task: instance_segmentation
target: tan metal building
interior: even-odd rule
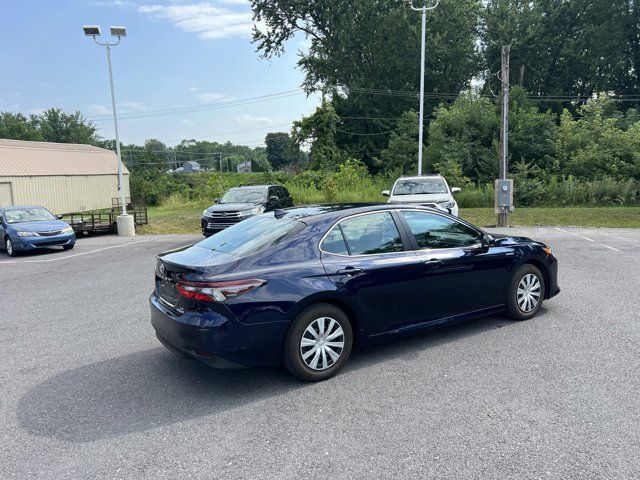
[[[111,207],[112,198],[119,196],[117,172],[118,168],[117,155],[112,151],[89,145],[23,141],[0,139],[0,206],[13,205],[40,205],[57,214],[76,212]],[[129,172],[125,166],[123,172],[125,196],[130,197],[129,182]]]

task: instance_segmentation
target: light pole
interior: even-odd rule
[[[426,38],[426,19],[427,11],[434,10],[440,4],[439,0],[436,1],[435,5],[429,7],[427,6],[428,0],[423,0],[423,7],[415,7],[413,4],[413,0],[406,0],[407,3],[412,10],[422,12],[422,40],[421,49],[420,80],[420,102],[419,125],[419,142],[418,165],[418,175],[422,175],[423,154],[424,120],[424,103],[425,73],[425,60]]]
[[[113,43],[105,42],[100,42],[96,39],[101,35],[101,30],[99,26],[91,25],[84,25],[83,29],[85,36],[91,36],[95,43],[106,48],[112,106],[118,164],[118,190],[120,191],[121,215],[117,217],[118,234],[122,236],[131,236],[135,235],[135,231],[134,220],[132,216],[127,214],[125,192],[123,178],[123,165],[121,155],[117,117],[115,96],[111,60],[111,47],[116,46],[120,43],[122,37],[126,37],[126,28],[121,26],[110,26],[110,32],[112,36],[117,37],[117,41]]]

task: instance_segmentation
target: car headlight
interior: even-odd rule
[[[439,202],[439,206],[440,205],[448,209],[451,209],[455,207],[456,205],[456,204],[455,200],[449,200],[451,201]]]
[[[20,237],[28,237],[39,236],[36,232],[24,231],[17,231],[17,235]]]
[[[72,233],[73,232],[73,228],[70,226],[63,228],[61,231],[62,234]]]
[[[257,206],[259,207],[254,207],[253,209],[240,212],[240,216],[247,216],[258,215],[264,212],[264,207],[262,206]]]
[[[203,217],[208,217],[209,215],[209,211],[206,209],[205,209],[202,214]]]

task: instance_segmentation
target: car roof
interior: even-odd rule
[[[407,176],[402,176],[397,179],[399,180],[417,180],[427,178],[445,178],[441,176],[443,175],[437,174],[427,174],[423,175]]]
[[[46,210],[46,208],[42,206],[38,205],[12,205],[14,206],[10,206],[0,207],[0,209],[4,209],[5,211],[17,209],[18,209],[41,208]]]
[[[254,188],[261,188],[278,187],[282,185],[268,184],[259,184],[257,185],[240,185],[235,187],[231,187],[230,190],[235,189]]]
[[[304,219],[305,223],[312,223],[330,220],[336,220],[348,216],[379,211],[399,209],[418,209],[440,213],[442,212],[434,208],[413,204],[367,203],[358,203],[354,204],[325,204],[311,205],[282,209],[278,209],[273,213],[280,218],[299,219]]]

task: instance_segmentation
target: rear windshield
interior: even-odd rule
[[[397,182],[392,195],[408,195],[431,194],[443,194],[448,193],[447,185],[442,178],[423,178],[421,179],[401,180]]]
[[[282,218],[278,219],[271,214],[267,214],[250,218],[217,233],[197,244],[201,247],[239,257],[243,257],[260,251],[282,242],[304,229],[306,225],[301,221]]]

